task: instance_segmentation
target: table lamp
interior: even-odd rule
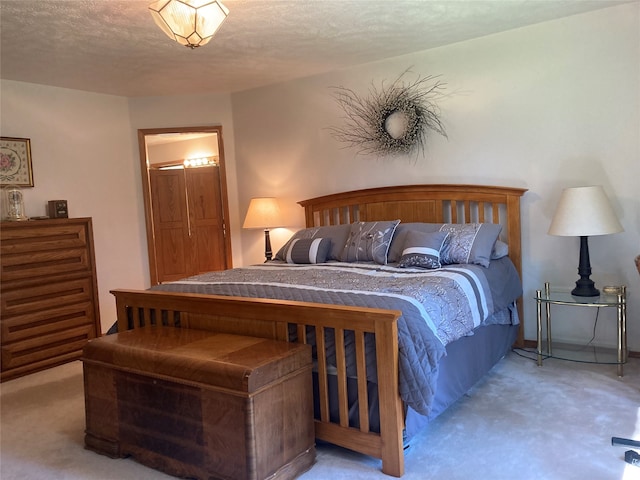
[[[554,216],[548,232],[550,235],[563,236],[580,236],[580,253],[578,271],[580,278],[576,283],[576,287],[571,293],[576,296],[588,297],[599,296],[600,292],[590,278],[591,272],[588,243],[588,236],[611,234],[624,231],[615,213],[602,186],[587,186],[583,187],[565,188],[562,193]]]
[[[251,229],[255,229],[259,228],[264,229],[265,237],[265,261],[272,260],[272,253],[269,233],[269,229],[284,226],[284,222],[281,213],[277,199],[272,197],[264,197],[262,198],[252,198],[243,224],[243,228]]]

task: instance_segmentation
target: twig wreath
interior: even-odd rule
[[[405,70],[394,82],[387,86],[383,83],[379,90],[372,84],[368,97],[364,98],[352,90],[344,87],[333,87],[335,99],[345,113],[346,122],[343,128],[334,127],[330,129],[334,138],[352,147],[359,147],[358,153],[386,155],[408,154],[414,151],[424,151],[427,131],[432,130],[447,138],[446,132],[440,118],[440,111],[434,100],[445,86],[434,76],[427,76],[406,84],[402,81],[409,70]]]

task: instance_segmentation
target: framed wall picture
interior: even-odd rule
[[[22,138],[0,137],[0,186],[10,185],[24,187],[34,187],[31,153],[30,139]]]

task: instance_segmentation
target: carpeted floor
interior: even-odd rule
[[[540,368],[532,361],[512,352],[460,401],[438,418],[414,440],[406,454],[405,479],[470,479],[569,480],[573,479],[610,480],[640,480],[640,468],[624,463],[624,453],[628,448],[611,446],[611,436],[618,436],[640,440],[640,359],[630,359],[622,379],[617,378],[614,366],[582,364],[550,359]],[[77,480],[92,479],[137,480],[174,478],[145,467],[130,459],[111,459],[83,449],[84,405],[81,362],[72,363],[1,384],[0,475],[1,480]],[[316,466],[298,478],[302,480],[384,479],[378,460],[327,445],[319,445]]]

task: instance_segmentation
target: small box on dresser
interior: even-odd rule
[[[310,345],[181,328],[148,326],[91,340],[85,347],[83,356],[85,387],[86,427],[85,444],[88,449],[116,458],[131,455],[141,463],[176,476],[201,479],[270,480],[289,480],[295,478],[314,464],[315,450]]]
[[[1,381],[8,380],[80,358],[85,344],[88,340],[101,335],[92,227],[91,218],[77,218],[15,222],[2,222],[0,229],[0,291]]]

